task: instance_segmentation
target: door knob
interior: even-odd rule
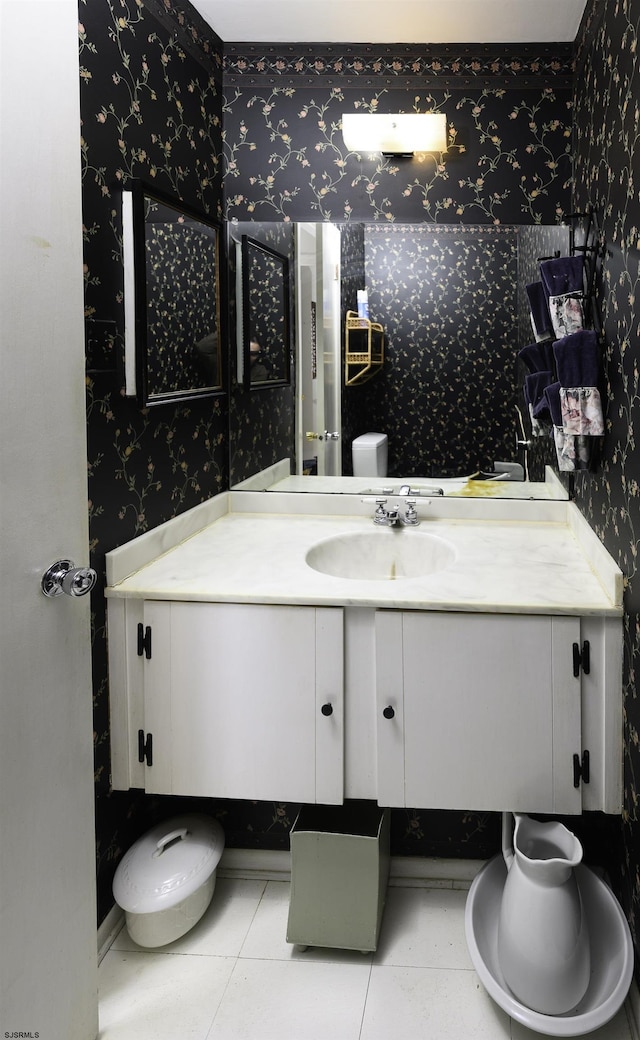
[[[85,595],[91,591],[97,582],[97,574],[95,570],[89,567],[85,568],[76,567],[71,560],[60,560],[49,567],[42,577],[41,586],[44,595],[51,598],[63,594],[76,597]]]
[[[321,706],[321,712],[323,716],[328,717],[333,714],[333,707],[329,702]]]
[[[388,706],[384,708],[383,713],[384,718],[389,720],[394,718],[395,714],[394,708],[392,706]]]

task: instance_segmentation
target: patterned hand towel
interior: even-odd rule
[[[559,394],[562,417],[562,427],[566,435],[595,437],[604,435],[604,421],[600,393],[596,387],[589,387],[582,386],[573,388],[561,388]]]
[[[563,472],[571,472],[590,469],[592,441],[587,437],[566,435],[561,427],[554,426],[554,438],[559,470]]]
[[[553,330],[557,338],[564,337],[582,329],[584,325],[583,295],[581,291],[571,292],[556,296],[549,297],[549,308]]]

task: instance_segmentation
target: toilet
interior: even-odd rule
[[[354,439],[352,443],[352,451],[353,473],[355,477],[387,477],[388,439],[387,434],[369,432]]]

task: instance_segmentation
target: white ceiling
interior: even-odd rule
[[[487,43],[574,42],[587,0],[190,0],[193,6],[224,42],[315,43]]]

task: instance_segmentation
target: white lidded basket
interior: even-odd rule
[[[218,821],[204,815],[194,814],[174,818],[155,826],[134,843],[118,865],[113,882],[113,894],[117,903],[125,912],[126,926],[131,937],[139,946],[156,947],[173,942],[192,928],[203,915],[211,902],[215,886],[216,870],[224,848],[224,833]]]

